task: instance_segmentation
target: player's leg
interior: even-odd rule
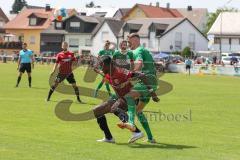
[[[99,89],[100,90],[104,83],[104,79],[102,79],[102,80],[98,85],[94,92],[94,97],[97,97],[98,93]]]
[[[125,109],[127,108],[125,104],[120,103],[115,99],[114,100],[114,95],[110,100],[100,105],[93,109],[94,114],[97,119],[98,124],[101,129],[104,133],[105,137],[102,139],[96,141],[101,142],[105,142],[114,143],[115,141],[109,129],[105,115],[106,113],[110,113],[112,112],[121,119],[122,119],[122,116],[125,112],[124,112],[124,104],[125,105]],[[121,114],[119,112],[118,108],[119,108],[122,107],[122,110],[124,113]],[[122,120],[126,121],[126,119],[124,119]],[[126,118],[126,116],[123,116],[124,117]],[[127,115],[126,113],[125,115]]]
[[[30,89],[31,87],[32,81],[31,72],[26,73],[28,74],[28,79]]]
[[[105,115],[102,116],[97,118],[97,122],[100,128],[103,132],[105,136],[103,139],[96,140],[99,142],[102,142],[115,143],[115,141],[109,129]]]
[[[81,99],[80,98],[80,94],[78,86],[76,85],[76,81],[74,77],[74,74],[72,73],[66,78],[67,80],[72,86],[75,92],[76,98],[77,96],[77,101],[81,103],[82,103]]]
[[[149,102],[151,97],[148,90],[146,85],[141,84],[138,89],[141,94],[138,105],[137,106],[137,116],[139,121],[143,127],[146,133],[148,138],[148,142],[154,143],[156,141],[153,138],[153,136],[147,119],[143,113],[144,112],[142,112],[145,107]],[[155,83],[151,84],[151,86],[155,92],[157,88],[156,81]]]
[[[113,143],[115,142],[113,137],[109,129],[105,115],[106,113],[110,113],[111,109],[111,105],[115,102],[113,101],[109,101],[107,102],[106,102],[100,105],[93,109],[94,114],[97,119],[97,122],[100,128],[103,132],[105,136],[103,139],[97,140],[99,142],[106,142]]]
[[[21,79],[23,72],[19,71],[18,77],[17,80],[16,87],[18,87],[21,80]]]
[[[143,112],[143,110],[147,104],[148,104],[149,100],[145,100],[141,99],[137,106],[137,116],[139,121],[144,129],[146,133],[148,138],[148,142],[154,143],[156,141],[153,138],[153,137],[148,121]]]
[[[31,64],[29,64],[31,63],[27,64],[26,68],[27,67],[26,69],[28,76],[29,87],[31,88],[32,81],[31,72]]]
[[[19,72],[17,80],[16,87],[18,87],[21,80],[22,75],[25,71],[26,69],[24,64],[20,64]]]
[[[108,91],[109,96],[111,96],[111,92],[109,83],[105,82],[105,86],[107,91]]]
[[[56,76],[56,78],[54,84],[52,85],[50,89],[48,94],[47,101],[50,101],[50,99],[54,91],[58,85],[58,84],[62,82],[65,78],[63,75],[59,74]]]

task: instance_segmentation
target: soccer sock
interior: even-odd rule
[[[106,83],[105,85],[109,95],[111,95],[111,92],[109,83]]]
[[[19,84],[21,80],[21,76],[19,76],[17,80],[17,86]]]
[[[151,131],[149,126],[148,121],[144,114],[141,112],[139,113],[137,113],[138,120],[139,120],[145,131],[149,140],[152,140],[153,138]]]
[[[76,95],[78,99],[80,99],[79,95],[80,95],[78,87],[74,87],[74,90]]]
[[[105,138],[109,140],[113,138],[111,133],[108,127],[107,121],[105,115],[104,116],[97,118],[97,121],[99,126],[104,133],[105,134]]]
[[[101,81],[98,85],[96,89],[97,90],[98,90],[103,86],[104,82]]]
[[[30,84],[31,86],[32,78],[33,77],[28,77],[29,86]]]
[[[51,96],[53,93],[55,89],[55,87],[53,85],[49,91],[48,97],[48,101],[51,97]]]
[[[128,108],[129,123],[132,125],[136,124],[134,122],[136,110],[135,102],[133,98],[128,96],[125,97],[125,98],[127,102]]]

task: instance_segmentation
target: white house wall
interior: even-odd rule
[[[208,40],[191,25],[188,21],[184,21],[184,22],[172,30],[167,34],[160,39],[160,50],[162,51],[171,52],[170,48],[171,44],[173,46],[173,50],[175,50],[175,35],[177,32],[181,32],[182,34],[182,49],[183,49],[188,46],[189,46],[189,35],[191,34],[195,34],[195,51],[207,51],[208,49]],[[155,47],[157,49],[158,44]],[[157,39],[155,40],[157,41]],[[155,43],[157,44],[159,43]]]
[[[69,50],[73,51],[77,51],[81,52],[83,50],[90,50],[91,53],[93,48],[91,47],[93,46],[86,46],[86,39],[87,39],[91,40],[91,36],[90,34],[86,34],[85,36],[85,34],[77,35],[72,34],[68,34],[66,35],[65,36],[65,41],[69,43],[70,40],[68,40],[72,38],[74,39],[78,39],[79,41],[79,48],[73,48],[69,47]]]
[[[92,41],[93,43],[92,53],[91,54],[95,56],[97,56],[98,52],[103,49],[105,42],[105,40],[108,40],[116,44],[117,44],[117,40],[115,36],[110,28],[107,23],[104,23],[103,25],[94,37]],[[104,32],[104,33],[108,33],[106,37],[102,37],[102,33]]]

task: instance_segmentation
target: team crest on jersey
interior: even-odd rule
[[[64,62],[70,62],[71,60],[71,58],[67,58],[62,60]]]

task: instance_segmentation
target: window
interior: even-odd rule
[[[142,11],[139,9],[137,9],[136,13],[136,17],[141,17],[142,15]]]
[[[62,22],[56,22],[56,28],[62,28]]]
[[[37,25],[37,18],[30,18],[30,26],[34,26]]]
[[[74,48],[78,48],[79,46],[79,39],[75,38],[70,38],[69,41],[69,47]]]
[[[0,21],[0,27],[3,27],[4,23],[4,21]]]
[[[35,36],[30,36],[30,44],[35,44]]]
[[[70,27],[77,28],[81,27],[80,26],[80,22],[70,22]]]
[[[132,33],[136,33],[140,30],[136,29],[131,29],[130,31],[130,35]]]
[[[85,46],[92,46],[92,41],[89,39],[85,39]]]
[[[175,35],[175,50],[182,50],[182,33],[180,32],[176,32]]]
[[[164,33],[165,30],[157,29],[156,32],[156,36],[160,36],[163,32]]]
[[[109,34],[109,32],[105,31],[103,31],[102,34],[102,41],[104,41],[108,40]]]
[[[220,38],[216,38],[215,36],[214,40],[214,44],[220,44],[220,40],[221,42]]]
[[[195,34],[189,34],[189,47],[193,50],[195,50]]]
[[[85,16],[87,15],[86,12],[81,12],[80,15]]]

